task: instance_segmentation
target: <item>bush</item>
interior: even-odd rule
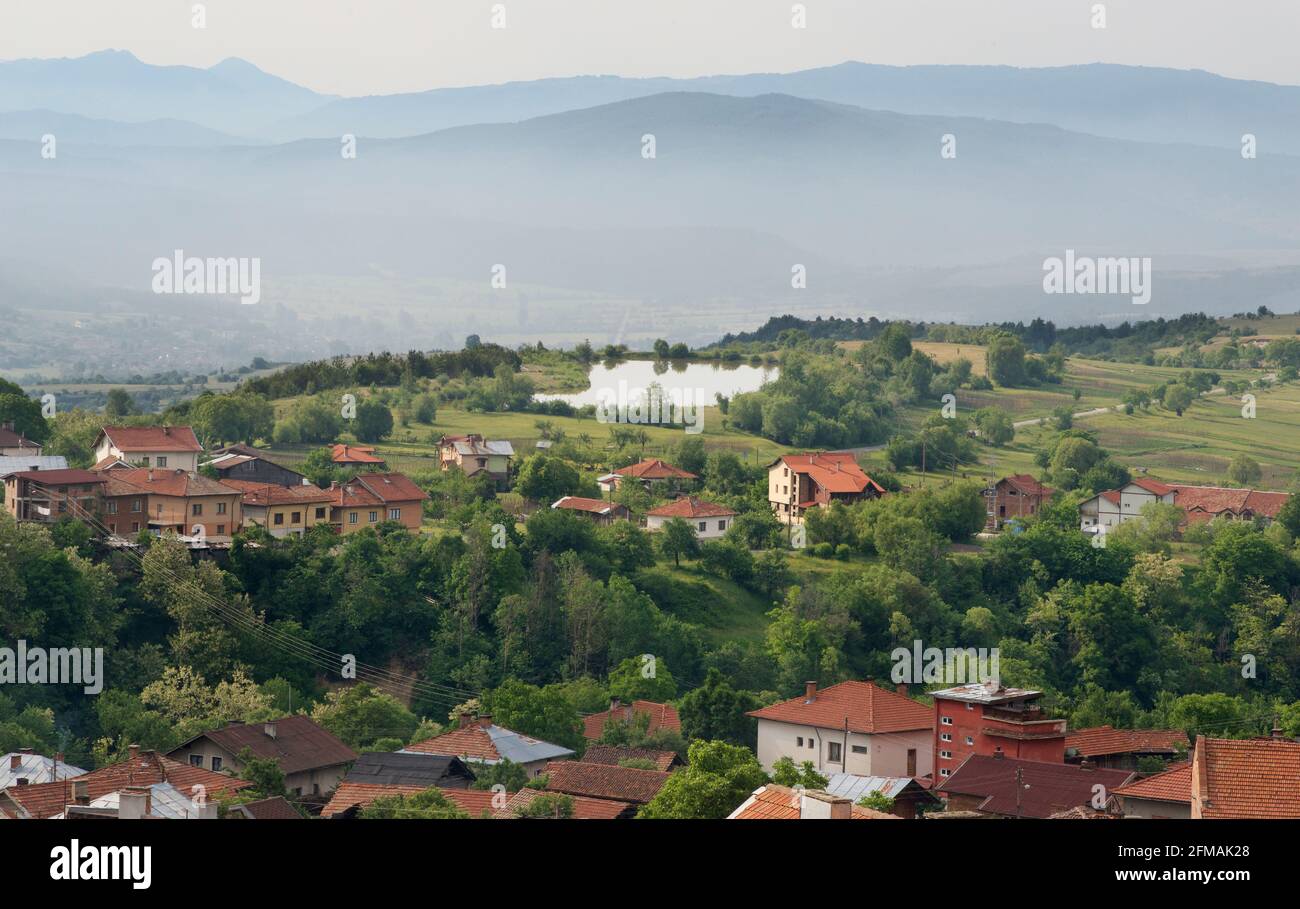
[[[842,561],[847,561],[850,559],[852,551],[851,547],[845,543],[841,543],[835,547],[835,558]]]
[[[815,544],[812,548],[813,555],[819,558],[828,559],[832,558],[836,549],[831,543],[825,542]]]

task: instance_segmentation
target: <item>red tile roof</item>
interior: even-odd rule
[[[573,496],[565,496],[552,504],[552,508],[577,511],[601,515],[621,510],[622,506],[601,499]]]
[[[206,738],[233,755],[237,755],[247,746],[257,758],[274,759],[283,773],[288,774],[345,764],[355,760],[358,755],[333,734],[304,715],[293,715],[280,718],[269,723],[233,724],[203,733],[188,740],[172,752],[180,751],[199,739]],[[267,726],[274,727],[274,738],[267,733]]]
[[[688,519],[730,516],[737,514],[734,510],[722,505],[701,500],[693,496],[681,496],[674,502],[657,507],[646,512],[647,516],[652,516],[672,518],[676,517]]]
[[[977,811],[1011,817],[1046,818],[1078,806],[1091,806],[1098,783],[1109,793],[1133,780],[1135,773],[1125,770],[1091,769],[1072,764],[1032,761],[976,754],[965,759],[951,775],[937,786],[935,792],[983,797]],[[1021,772],[1021,782],[1025,787],[1019,791],[1019,809],[1017,805],[1017,769]]]
[[[329,490],[333,504],[342,507],[355,507],[426,500],[429,496],[404,474],[396,473],[372,473],[358,475],[350,481]]]
[[[253,481],[225,479],[221,482],[242,492],[244,504],[261,507],[269,505],[322,503],[334,501],[334,495],[313,485],[284,486]]]
[[[801,795],[797,790],[776,784],[767,784],[754,792],[751,797],[730,815],[729,819],[801,819]],[[888,819],[893,820],[901,820],[898,816],[854,804],[851,808],[851,819],[876,820]]]
[[[1186,734],[1178,730],[1134,730],[1116,729],[1108,725],[1076,730],[1067,735],[1065,745],[1067,752],[1073,749],[1085,758],[1097,756],[1128,753],[1175,753],[1179,744],[1184,751],[1190,744]]]
[[[591,819],[608,820],[634,814],[637,806],[632,803],[608,799],[568,795],[573,803],[572,819]],[[540,796],[547,793],[540,790],[524,788],[511,795],[505,806],[497,810],[494,816],[499,819],[515,818],[519,809],[524,807]]]
[[[1197,812],[1197,800],[1202,818],[1300,818],[1300,743],[1286,740],[1258,739],[1236,740],[1208,739],[1198,737],[1194,752],[1192,775],[1193,815]]]
[[[1192,516],[1192,512],[1199,512],[1209,516],[1215,516],[1226,513],[1239,516],[1245,513],[1274,518],[1289,498],[1290,494],[1281,492],[1268,492],[1249,489],[1180,485],[1173,485],[1176,495],[1175,502]]]
[[[98,484],[106,481],[103,477],[91,471],[78,469],[57,469],[53,470],[25,471],[14,472],[6,475],[28,480],[34,480],[45,486]]]
[[[659,771],[668,771],[676,764],[682,764],[676,753],[672,751],[599,744],[592,744],[584,751],[581,762],[614,765],[619,765],[621,761],[633,759],[653,761]]]
[[[1004,478],[1000,482],[1014,487],[1023,494],[1033,496],[1050,497],[1056,490],[1042,484],[1034,477],[1028,474],[1016,474]]]
[[[870,488],[882,495],[885,490],[865,473],[857,463],[854,455],[849,452],[816,452],[799,455],[786,455],[778,460],[795,473],[808,475],[816,484],[832,493],[862,493]]]
[[[447,755],[484,761],[497,761],[502,758],[486,729],[476,724],[450,731],[418,743],[407,745],[405,751],[430,754]]]
[[[621,477],[651,480],[676,478],[683,479],[698,479],[697,475],[667,463],[660,459],[646,459],[631,465],[616,469],[613,473]]]
[[[761,719],[841,730],[846,726],[850,732],[869,734],[929,729],[934,727],[934,714],[932,709],[899,694],[881,688],[870,682],[848,681],[815,692],[813,700],[809,703],[803,695],[746,714]]]
[[[651,801],[672,774],[665,772],[620,767],[615,765],[588,763],[573,761],[554,761],[547,764],[547,791],[642,804]]]
[[[131,786],[147,786],[166,781],[184,794],[197,796],[201,792],[210,799],[248,787],[251,783],[226,775],[180,763],[153,751],[143,751],[132,758],[97,769],[81,776],[55,782],[7,788],[3,794],[18,804],[27,817],[48,818],[60,813],[73,799],[74,781],[86,782],[89,800],[93,800]]]
[[[1191,803],[1191,793],[1192,770],[1190,762],[1181,762],[1164,771],[1115,789],[1113,794],[1134,798],[1183,803]]]
[[[249,802],[237,807],[237,811],[258,820],[285,819],[302,820],[302,817],[284,797],[276,796],[260,800]]]
[[[22,433],[17,432],[7,425],[0,425],[0,447],[13,448],[11,447],[40,449],[42,446],[40,444],[28,439]]]
[[[342,443],[332,445],[331,458],[334,463],[361,464],[384,464],[384,459],[375,455],[373,447],[352,446]]]
[[[1158,496],[1162,496],[1174,491],[1175,487],[1169,485],[1149,477],[1140,477],[1132,481],[1130,485],[1136,485],[1145,490]]]
[[[424,791],[429,787],[405,785],[384,785],[343,781],[339,784],[328,803],[322,810],[321,817],[326,818],[353,808],[365,808],[378,798],[398,795],[411,796]],[[441,794],[476,819],[493,811],[493,792],[486,790],[439,788]]]
[[[178,469],[150,468],[134,468],[130,469],[116,469],[100,475],[111,480],[116,484],[123,484],[121,494],[135,494],[146,493],[176,497],[224,495],[239,496],[241,491],[223,482],[211,479],[197,472],[188,472]],[[125,491],[129,487],[131,492]]]
[[[680,731],[681,725],[677,709],[670,705],[644,700],[634,700],[631,705],[622,704],[605,711],[584,717],[584,737],[589,740],[597,740],[602,737],[605,725],[610,719],[629,721],[637,714],[648,714],[650,719],[647,731],[652,733],[661,728]]]
[[[203,448],[199,443],[192,428],[188,426],[104,426],[101,431],[101,435],[107,436],[112,446],[124,453],[165,451],[182,452],[202,452]]]

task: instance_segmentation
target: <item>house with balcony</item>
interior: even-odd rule
[[[104,478],[92,471],[74,469],[26,470],[10,473],[4,477],[5,498],[4,505],[6,511],[17,520],[44,523],[54,523],[66,517],[98,519],[101,508],[101,496],[105,482]]]
[[[1002,754],[1008,757],[1037,761],[1064,763],[1067,721],[1049,717],[1037,702],[1042,695],[1039,691],[1006,687],[994,681],[964,685],[928,693],[933,697],[932,750],[937,782],[947,777],[969,756]]]
[[[865,473],[851,452],[817,452],[799,455],[785,455],[768,466],[769,503],[778,520],[788,524],[802,524],[804,512],[811,508],[825,507],[836,501],[850,503],[884,495],[885,489]]]

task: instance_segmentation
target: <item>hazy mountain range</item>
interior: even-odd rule
[[[0,63],[0,187],[9,217],[0,220],[0,304],[47,320],[155,311],[198,313],[170,356],[212,356],[230,349],[280,358],[362,346],[402,347],[454,343],[471,331],[500,340],[707,340],[784,312],[993,320],[1041,315],[1063,323],[1269,306],[1282,312],[1300,308],[1300,89],[1191,72],[1103,65],[1054,68],[839,66],[791,74],[724,76],[687,80],[586,77],[350,99],[322,96],[232,59],[208,69],[150,66],[121,51],[80,58]],[[259,257],[263,304],[235,308],[210,332],[213,300],[149,294],[152,261],[177,249],[196,256]],[[1156,288],[1147,307],[1116,296],[1050,297],[1041,289],[1043,259],[1069,249],[1091,256],[1152,257]],[[26,353],[0,342],[0,369],[52,369]],[[59,302],[14,288],[41,288],[52,273],[60,278]],[[1259,157],[1240,155],[1242,133],[1256,135]],[[807,267],[807,289],[790,288],[793,265]],[[507,288],[488,285],[495,265],[506,266]],[[46,133],[58,139],[55,159],[40,155]],[[341,155],[344,134],[356,136],[356,159]],[[945,135],[955,138],[956,158],[940,156]],[[654,158],[643,156],[646,135],[654,135]]]

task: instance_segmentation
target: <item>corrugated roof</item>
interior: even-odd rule
[[[527,736],[499,726],[473,724],[406,747],[403,751],[409,753],[458,756],[468,761],[492,763],[505,759],[521,764],[572,756],[575,752],[571,749]]]
[[[0,757],[0,790],[16,784],[19,779],[25,779],[28,784],[39,784],[84,775],[87,770],[61,762],[56,765],[54,759],[37,754],[26,754],[18,752],[11,752]],[[19,766],[12,766],[16,757]]]
[[[0,456],[0,478],[12,473],[39,471],[64,470],[68,468],[66,458],[60,455],[32,455],[30,456]]]

